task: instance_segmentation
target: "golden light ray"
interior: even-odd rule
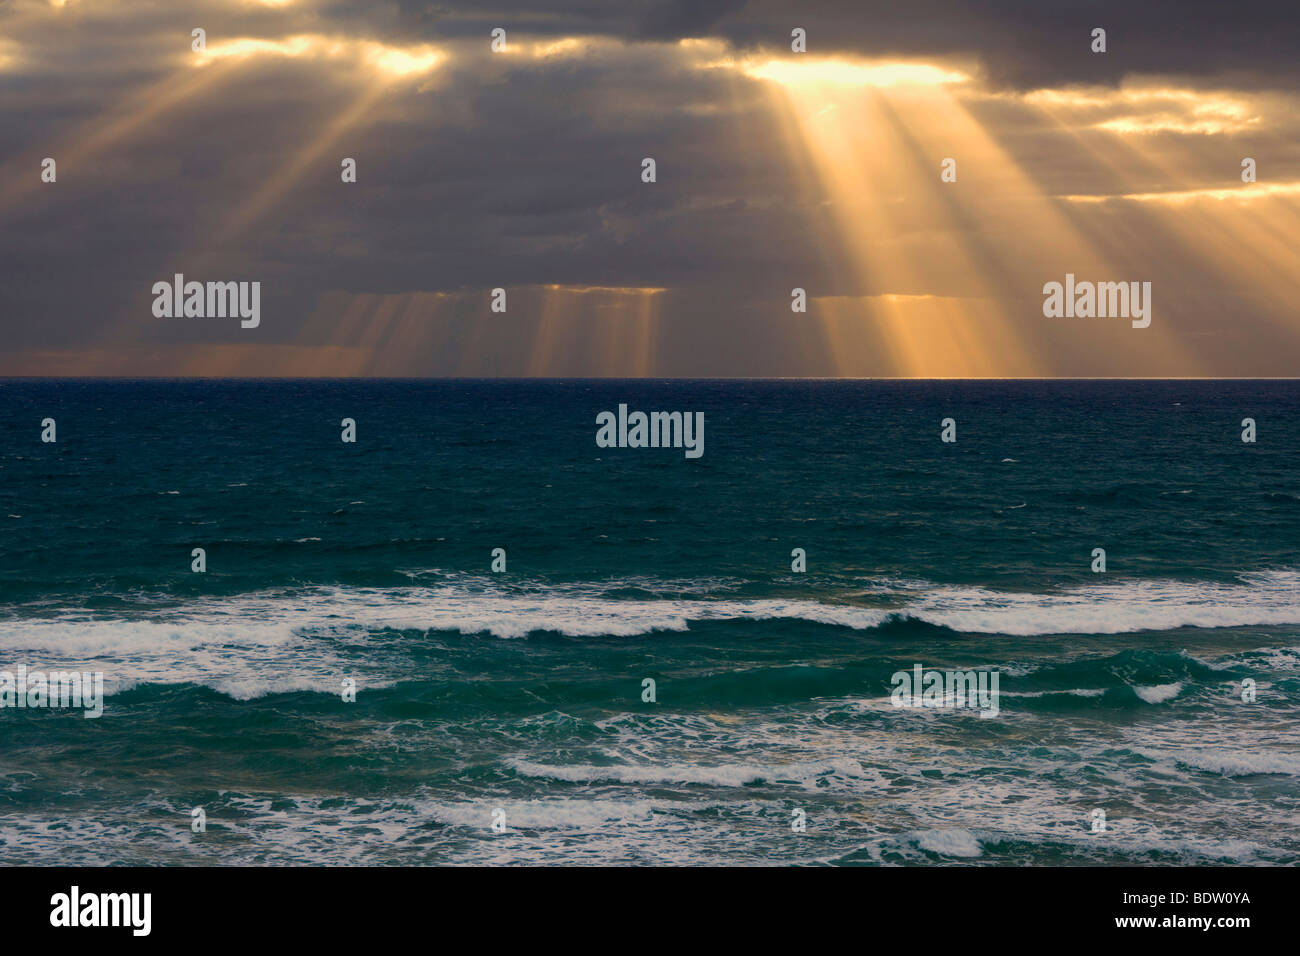
[[[553,376],[581,368],[583,363],[570,361],[574,355],[587,355],[600,368],[615,376],[645,377],[654,369],[655,337],[659,300],[665,288],[654,288],[547,285],[541,289],[541,302],[527,361],[526,374],[533,376]]]
[[[1050,258],[1039,266],[1052,280],[1060,281],[1065,271],[1073,272],[1082,278],[1130,281],[1143,279],[1141,258],[1133,255],[1134,243],[1141,239],[1131,235],[1123,241],[1083,227],[1069,204],[1047,194],[1027,174],[962,107],[970,124],[979,128],[989,148],[996,154],[998,167],[1004,167],[1017,185],[1013,189],[1024,192],[1027,201],[1017,214],[1024,221],[1046,226],[1043,236],[1055,240],[1046,244]],[[1116,339],[1104,334],[1083,339],[1075,335],[1068,340],[1072,348],[1113,366],[1112,350],[1117,342],[1124,342],[1128,352],[1141,355],[1147,374],[1176,374],[1197,376],[1206,372],[1207,366],[1179,331],[1175,313],[1165,309],[1162,319],[1136,337],[1124,331],[1125,338]],[[1153,249],[1152,243],[1143,243],[1138,249]],[[1039,325],[1055,335],[1057,328]],[[999,245],[998,252],[1005,255],[1009,250]],[[1052,275],[1051,262],[1059,267]]]
[[[994,200],[1013,209],[1010,221],[1031,224],[1035,248],[1029,252],[1003,242],[991,245],[991,250],[1002,259],[1018,258],[1040,276],[1059,281],[1066,270],[1091,279],[1137,280],[1143,277],[1133,271],[1144,268],[1132,253],[1134,236],[1127,246],[1083,227],[1057,198],[1048,195],[972,116],[966,105],[953,103],[955,115],[939,117],[945,128],[954,130],[964,144],[968,137],[979,137],[989,168],[1006,179],[995,187]],[[1043,374],[1059,374],[1050,364],[1061,361],[1065,347],[1113,367],[1113,349],[1122,341],[1126,352],[1141,355],[1146,368],[1154,373],[1166,368],[1170,374],[1200,374],[1204,368],[1179,333],[1171,312],[1165,311],[1167,318],[1135,337],[1124,328],[1102,326],[1094,336],[1069,335],[1069,325],[1050,324],[1050,320],[1021,321],[1020,332],[1031,336],[1039,329],[1037,351],[1048,368]],[[975,202],[978,193],[958,192],[959,202]]]
[[[566,308],[572,304],[563,302],[561,296],[552,294],[543,296],[539,312],[531,336],[531,345],[526,372],[528,376],[544,375],[549,370],[555,368],[555,359],[566,317]]]
[[[294,345],[303,349],[319,344],[333,360],[340,353],[353,357],[347,375],[426,375],[433,361],[454,351],[455,347],[452,308],[458,297],[456,293],[413,291],[401,293],[357,293],[331,292],[322,296],[311,316],[296,333]],[[311,374],[339,374],[317,370]]]
[[[1150,172],[1147,181],[1177,186],[1173,189],[1132,191],[1111,195],[1068,195],[1059,197],[1068,203],[1085,206],[1121,202],[1141,204],[1152,229],[1158,229],[1166,246],[1184,248],[1199,262],[1199,272],[1217,276],[1223,288],[1247,299],[1256,298],[1256,290],[1289,285],[1288,296],[1300,287],[1300,263],[1295,252],[1300,225],[1286,199],[1300,194],[1300,182],[1239,183],[1236,166],[1225,172],[1226,187],[1210,187],[1192,180],[1188,171],[1223,161],[1220,140],[1213,135],[1220,130],[1193,122],[1179,125],[1179,138],[1158,140],[1133,133],[1131,126],[1102,123],[1098,127],[1117,134],[1110,138],[1105,155],[1076,132],[1076,140],[1101,162],[1120,153],[1135,155]],[[1187,90],[1161,90],[1139,93],[1188,104],[1193,117],[1225,112],[1243,119],[1240,129],[1256,125],[1266,105],[1249,98]],[[1288,145],[1277,137],[1261,143],[1256,136],[1255,148],[1267,156]],[[1068,125],[1053,109],[1048,113],[1060,128]],[[1055,102],[1068,105],[1070,97],[1056,97]],[[1130,102],[1135,96],[1121,93]],[[1044,100],[1041,94],[1030,99]]]
[[[522,369],[510,367],[511,357],[515,350],[521,353],[527,350],[519,335],[519,323],[514,315],[490,312],[490,295],[485,289],[472,294],[480,301],[471,303],[471,308],[461,308],[463,334],[461,338],[461,345],[454,368],[457,375],[471,377],[485,375],[520,374]],[[485,368],[484,359],[490,360],[495,367]],[[514,291],[507,289],[507,297]]]
[[[912,103],[895,105],[885,95],[877,95],[878,114],[893,132],[908,167],[915,171],[916,179],[909,187],[909,202],[920,219],[941,229],[945,241],[933,258],[943,266],[943,274],[927,276],[927,285],[960,287],[966,294],[954,302],[935,295],[883,295],[883,326],[912,357],[913,366],[922,355],[934,370],[926,377],[976,377],[999,373],[1021,375],[1034,373],[1029,344],[1033,339],[1011,311],[1025,296],[1018,284],[1023,281],[1006,258],[997,256],[994,243],[983,241],[980,232],[985,205],[961,201],[965,194],[942,183],[935,171],[935,155],[947,153],[953,124],[974,126],[966,134],[977,164],[998,170],[999,157],[995,156],[992,142],[950,95],[945,95],[932,104],[933,112],[908,111],[926,117],[926,130],[914,130],[899,110]],[[934,358],[944,337],[959,347],[958,354],[943,360]],[[945,305],[950,327],[947,331],[933,321]],[[1025,183],[1013,179],[1008,192],[1021,194]],[[1003,174],[1014,176],[1020,169],[1011,162]],[[927,247],[935,249],[933,236],[926,236]],[[936,111],[939,115],[937,124],[930,122]],[[920,140],[923,131],[929,142]],[[918,349],[918,339],[926,344]]]
[[[428,374],[431,365],[441,354],[453,354],[456,350],[456,335],[461,324],[451,312],[456,296],[441,292],[415,292],[407,295],[400,309],[389,324],[383,337],[377,340],[372,350],[369,374],[398,374],[416,376]]]
[[[1153,198],[1131,200],[1149,216],[1167,224],[1168,231],[1191,249],[1204,272],[1218,276],[1222,287],[1243,300],[1257,303],[1259,312],[1277,333],[1295,338],[1299,334],[1288,307],[1278,304],[1300,298],[1300,217],[1291,198],[1297,193],[1286,184],[1255,183],[1235,185],[1220,197],[1215,190],[1179,189],[1170,191],[1163,200]],[[1192,164],[1160,154],[1144,140],[1130,140],[1131,148],[1144,155],[1168,183],[1191,186],[1186,171]]]
[[[203,276],[214,259],[221,255],[221,249],[271,210],[303,176],[323,162],[326,153],[343,137],[370,117],[379,101],[409,74],[427,72],[443,60],[441,53],[412,52],[367,41],[338,41],[309,37],[290,37],[284,41],[233,41],[208,46],[208,59],[201,58],[194,63],[193,74],[200,77],[221,71],[221,75],[249,57],[266,55],[349,57],[371,70],[371,77],[351,105],[333,119],[255,192],[233,210],[223,225],[218,228],[203,251],[197,255],[187,254],[167,270]],[[356,352],[348,353],[350,362],[365,361],[365,356],[374,356],[377,350],[358,347]]]
[[[347,132],[364,119],[389,87],[387,82],[373,81],[344,113],[338,116],[257,191],[233,211],[223,226],[217,230],[203,250],[197,253],[187,252],[178,255],[166,271],[166,275],[177,273],[202,276],[208,273],[213,260],[222,256],[222,244],[229,242],[263,215],[285,196],[290,187],[322,159],[325,152]],[[130,325],[131,319],[125,317],[103,328],[103,335],[107,338],[119,333],[123,325]]]
[[[66,135],[63,140],[44,150],[43,154],[55,158],[61,172],[87,168],[96,156],[221,80],[230,73],[231,66],[222,65],[201,73],[182,70],[127,98],[122,107],[108,117],[91,119]],[[24,157],[12,161],[0,170],[0,213],[40,185],[36,159]]]
[[[836,221],[824,201],[825,193],[817,163],[794,109],[785,96],[769,84],[763,84],[769,123],[760,128],[751,123],[733,122],[730,131],[736,154],[770,150],[773,136],[780,147],[780,154],[790,172],[786,187],[791,200],[806,210],[817,210],[807,214],[807,239],[814,247],[817,260],[831,277],[833,287],[839,288],[847,284],[846,277],[857,268],[857,263],[839,239]],[[791,333],[784,336],[786,353],[810,367],[821,369],[838,369],[837,374],[849,375],[842,365],[845,351],[829,333],[829,325],[819,312],[814,317],[819,334],[815,337],[801,333],[796,326],[787,326]],[[724,80],[730,108],[725,115],[744,116],[749,112],[754,89],[750,78],[734,68],[719,68],[720,43],[702,40],[682,40],[680,46],[707,56],[705,68],[718,69]]]
[[[184,53],[184,68],[129,98],[108,119],[93,119],[44,153],[53,156],[63,170],[84,167],[95,156],[206,89],[235,73],[240,62],[261,56],[344,58],[371,71],[379,88],[402,79],[432,71],[446,60],[446,53],[426,44],[404,47],[367,40],[343,39],[304,33],[277,40],[238,38],[208,44],[205,50]],[[27,173],[36,168],[31,158],[16,159],[0,171],[0,212],[41,185],[37,175]],[[364,98],[356,104],[359,110],[365,102]]]
[[[310,169],[321,163],[327,151],[345,135],[370,115],[375,105],[389,88],[388,84],[376,81],[363,91],[347,109],[333,119],[285,165],[246,201],[237,207],[217,234],[218,239],[227,240],[250,225],[277,201],[284,198],[291,187]]]
[[[470,289],[447,292],[363,293],[331,292],[321,296],[315,309],[286,345],[298,350],[320,346],[328,362],[306,374],[407,375],[449,374],[560,377],[588,374],[593,367],[610,376],[642,377],[654,374],[660,304],[664,288],[558,286],[527,286],[508,290],[509,312],[489,313],[490,290]],[[344,356],[348,366],[339,369]]]
[[[1207,134],[1160,140],[1111,131],[1104,152],[1071,127],[1055,111],[1039,105],[1053,125],[1069,133],[1098,163],[1116,173],[1127,170],[1130,182],[1136,169],[1146,182],[1175,185],[1173,190],[1061,196],[1062,209],[1082,229],[1088,230],[1099,240],[1118,245],[1111,219],[1099,218],[1118,205],[1129,206],[1128,215],[1137,221],[1148,245],[1193,261],[1201,284],[1213,287],[1251,305],[1255,313],[1281,336],[1295,338],[1297,332],[1292,321],[1276,300],[1280,291],[1290,300],[1300,291],[1300,262],[1295,253],[1300,224],[1285,203],[1296,191],[1284,183],[1252,193],[1260,184],[1236,184],[1226,189],[1213,189],[1192,181],[1190,171],[1221,161],[1222,150]],[[1209,368],[1223,355],[1223,335],[1190,334],[1184,335],[1179,342],[1185,353],[1197,353],[1198,367]],[[1136,162],[1121,166],[1118,157],[1134,157]],[[1194,154],[1195,145],[1204,143],[1201,157]],[[1176,309],[1180,302],[1166,298]]]
[[[824,297],[819,324],[838,373],[862,374],[863,350],[883,352],[887,366],[876,374],[937,377],[994,374],[1050,374],[1059,359],[1062,328],[1040,323],[1041,284],[1070,272],[1127,278],[1133,263],[1113,249],[1097,245],[1074,224],[974,118],[959,97],[964,75],[941,67],[887,73],[874,66],[796,69],[747,71],[772,81],[781,94],[776,104],[794,125],[831,200],[838,232],[857,267],[859,284],[884,294]],[[1137,345],[1171,366],[1191,358],[1168,325]],[[1025,222],[1029,252],[979,235],[980,222]],[[966,183],[978,176],[978,188],[940,183],[938,163],[945,156],[957,157]],[[1101,357],[1112,341],[1108,330],[1086,346]],[[871,334],[848,331],[854,313]]]
[[[344,57],[372,68],[377,74],[348,108],[336,117],[283,168],[235,211],[218,234],[219,239],[228,239],[248,226],[288,192],[292,185],[319,162],[328,149],[369,115],[379,100],[397,81],[410,76],[429,72],[446,60],[445,54],[431,46],[400,47],[369,41],[344,40],[316,35],[297,35],[280,40],[236,39],[209,46],[205,54],[201,54],[195,64],[202,69],[214,60],[235,59],[266,55],[296,57]]]
[[[912,178],[900,184],[898,170],[908,167],[909,157],[901,155],[915,148],[898,124],[893,98],[905,101],[907,114],[928,116],[938,102],[952,99],[942,88],[957,74],[937,68],[845,71],[837,66],[795,72],[796,81],[779,85],[778,110],[786,114],[783,123],[795,127],[831,200],[838,232],[858,270],[858,283],[892,290],[882,295],[817,297],[817,321],[837,374],[921,375],[943,377],[994,369],[993,353],[1015,368],[1026,365],[1007,318],[997,314],[986,279],[961,243],[952,211],[934,191],[938,184],[938,156],[931,163],[934,187]],[[933,321],[913,321],[921,301],[930,314],[938,304],[951,316],[946,326],[936,327]],[[964,289],[963,296],[925,297],[931,290],[944,287]],[[922,238],[914,227],[919,221],[931,225]],[[931,82],[905,84],[908,76],[922,77]],[[976,320],[984,328],[979,334],[967,326]],[[853,331],[849,324],[855,317],[861,328]],[[873,363],[883,353],[885,367]]]
[[[1023,377],[1035,375],[1036,369],[1022,350],[990,348],[987,329],[997,327],[1004,314],[1001,305],[990,300],[923,295],[886,295],[862,297],[822,296],[815,300],[818,321],[828,339],[838,347],[832,364],[833,374],[839,377],[859,377],[882,370],[870,367],[862,360],[879,348],[883,336],[894,362],[911,370],[912,375],[927,378]]]

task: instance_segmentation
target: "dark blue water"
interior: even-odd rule
[[[56,382],[7,380],[0,395],[0,669],[102,671],[106,696],[98,719],[69,708],[0,708],[0,837],[14,862],[200,862],[1299,862],[1300,758],[1300,452],[1295,435],[1300,389],[1294,382]],[[1001,700],[993,718],[962,707],[894,708],[890,675],[915,666],[999,671]],[[705,450],[598,448],[596,415],[623,402],[633,410],[703,412]],[[355,419],[357,442],[341,442],[341,419]],[[1257,421],[1258,441],[1242,442],[1242,419]],[[207,832],[191,832],[193,807],[207,813]],[[956,442],[940,441],[942,419],[956,420]],[[41,442],[43,419],[55,419],[57,442]],[[193,548],[205,549],[206,571],[191,571]],[[805,550],[807,571],[791,570],[794,548]],[[505,572],[492,571],[493,549],[505,549]]]

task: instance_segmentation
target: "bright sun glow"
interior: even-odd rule
[[[548,284],[542,287],[549,292],[562,292],[572,294],[587,294],[594,293],[610,295],[653,295],[668,291],[665,287],[594,286],[587,286],[552,284]]]
[[[582,38],[574,37],[567,37],[556,40],[533,42],[522,42],[508,41],[500,52],[509,56],[536,59],[568,58],[578,56],[602,42],[598,39],[589,37]]]
[[[1261,118],[1244,98],[1228,94],[1167,87],[1127,87],[1119,90],[1093,89],[1045,89],[1031,92],[1023,96],[1024,102],[1044,107],[1072,111],[1084,125],[1125,134],[1165,132],[1209,135],[1243,131],[1261,123]]]
[[[393,76],[405,76],[423,73],[432,69],[445,59],[444,54],[429,45],[402,47],[383,44],[375,41],[356,41],[317,35],[298,35],[279,40],[244,38],[214,43],[195,55],[195,63],[200,66],[226,58],[247,58],[257,56],[280,56],[292,58],[346,58],[365,63],[380,72]]]
[[[1300,183],[1296,182],[1280,183],[1255,183],[1221,189],[1200,189],[1159,192],[1129,193],[1114,195],[1065,195],[1058,197],[1066,201],[1088,203],[1100,203],[1115,199],[1142,202],[1186,203],[1201,200],[1249,202],[1278,197],[1300,196]]]
[[[770,60],[763,62],[742,62],[737,65],[746,76],[774,82],[784,86],[800,86],[817,85],[851,87],[929,86],[963,83],[971,79],[967,74],[929,64],[890,62],[853,62],[835,59],[800,59],[790,60]]]

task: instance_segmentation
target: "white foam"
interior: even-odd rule
[[[476,800],[460,802],[443,801],[430,804],[423,808],[431,817],[445,824],[480,829],[491,829],[496,811],[504,811],[503,822],[508,828],[593,830],[616,824],[650,822],[658,804],[652,801],[549,799],[526,800]]]
[[[1132,687],[1135,693],[1144,701],[1151,704],[1158,704],[1172,699],[1180,693],[1184,686],[1180,681],[1167,684],[1146,686],[1138,685]]]
[[[1139,749],[1139,753],[1157,760],[1171,760],[1189,767],[1233,777],[1266,774],[1300,776],[1300,754],[1260,750],[1191,750],[1187,749],[1161,750]]]
[[[579,783],[608,782],[643,785],[698,784],[725,787],[738,787],[761,782],[794,782],[807,787],[820,777],[834,774],[855,778],[869,777],[874,773],[864,769],[860,763],[849,758],[825,761],[767,765],[750,764],[710,766],[688,765],[546,765],[523,760],[509,760],[506,764],[523,776],[542,778]]]
[[[903,607],[902,611],[912,617],[959,631],[1024,636],[1079,633],[1109,634],[1188,627],[1229,627],[1300,624],[1300,573],[1288,570],[1245,574],[1238,584],[1158,580],[1099,585],[1043,594],[997,592],[982,588],[938,587]]]
[[[655,589],[653,580],[562,585],[502,585],[489,578],[458,577],[439,584],[386,588],[313,587],[249,593],[165,607],[153,599],[128,616],[69,609],[55,614],[27,609],[0,620],[0,667],[26,663],[29,668],[104,670],[108,693],[132,684],[198,682],[241,698],[304,688],[336,694],[341,674],[391,683],[383,655],[344,656],[341,644],[384,641],[383,630],[439,630],[516,639],[541,631],[588,638],[624,638],[660,632],[682,632],[703,621],[802,620],[866,631],[880,626],[897,613],[963,631],[1017,635],[1122,632],[1190,626],[1208,627],[1300,623],[1300,576],[1292,570],[1243,575],[1238,585],[1158,581],[1093,586],[1045,594],[1013,593],[895,581],[869,592],[893,607],[870,606],[805,599],[759,599],[711,598],[669,587],[670,596],[658,599],[610,598],[610,589]],[[1171,699],[1181,688],[1170,684],[1133,689],[1148,704]],[[1298,659],[1292,648],[1252,662],[1295,668]]]
[[[350,627],[457,631],[469,635],[483,633],[513,639],[538,631],[552,631],[571,636],[632,636],[660,630],[683,631],[696,621],[799,619],[860,629],[875,628],[890,616],[886,610],[804,600],[766,599],[744,600],[625,600],[605,598],[590,587],[556,587],[527,592],[455,586],[390,588],[310,588],[279,592],[261,592],[193,603],[171,613],[170,617],[106,618],[73,611],[50,618],[0,618],[0,647],[41,647],[86,654],[104,650],[144,650],[168,644],[181,647],[218,640],[260,644],[285,643],[307,629]]]
[[[912,835],[916,843],[921,849],[941,855],[968,858],[981,856],[983,852],[982,846],[978,838],[968,829],[956,828],[954,829],[932,829],[918,832]]]
[[[1264,666],[1272,670],[1293,670],[1300,669],[1300,647],[1291,647],[1287,648],[1261,648],[1240,656],[1231,656],[1222,660],[1208,661],[1192,657],[1199,663],[1214,670],[1227,670],[1231,669]]]

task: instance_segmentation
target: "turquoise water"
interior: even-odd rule
[[[106,695],[100,719],[69,710],[0,708],[0,837],[9,863],[1300,863],[1300,504],[1299,385],[1289,382],[56,382],[0,381],[0,669],[102,671]],[[1000,712],[891,706],[891,674],[914,667],[999,670]],[[596,447],[596,415],[619,407],[705,413],[705,452]],[[357,443],[340,442],[340,420],[356,419]],[[1244,417],[1258,421],[1258,442],[1240,441]],[[956,419],[957,442],[939,441],[945,417]],[[40,441],[44,418],[56,419],[57,443]],[[207,572],[190,571],[194,547],[206,549]],[[192,808],[206,811],[207,832],[191,832]],[[791,571],[792,549],[806,550],[807,572]],[[492,549],[506,549],[506,572],[492,573]],[[1093,548],[1106,549],[1107,572],[1092,572]],[[342,680],[356,681],[356,701],[342,700]]]

